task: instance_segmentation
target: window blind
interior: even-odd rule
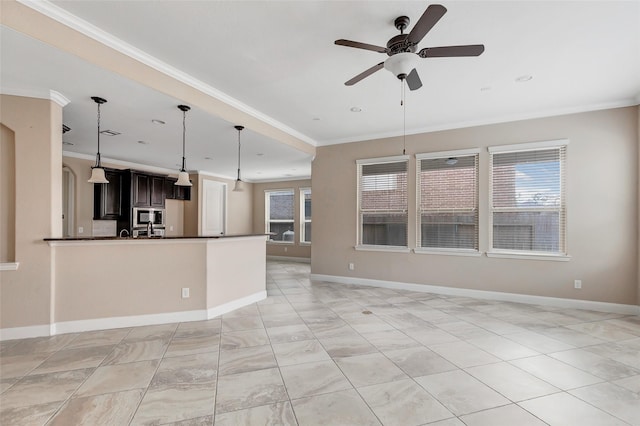
[[[273,241],[277,241],[294,242],[294,212],[295,208],[294,201],[294,190],[289,190],[265,191],[266,232],[274,234],[269,238]]]
[[[417,187],[418,205],[417,225],[418,233],[418,247],[429,248],[462,249],[478,250],[478,154],[453,157],[449,155],[445,157],[423,158],[418,157]]]
[[[495,152],[490,154],[492,229],[492,248],[505,251],[536,252],[566,254],[566,196],[565,192],[566,146],[558,147],[510,152]]]
[[[408,215],[407,176],[408,160],[378,163],[358,164],[359,225],[360,229],[359,244],[364,245],[399,246],[408,247],[407,237]]]

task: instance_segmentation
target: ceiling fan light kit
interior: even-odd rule
[[[406,81],[410,90],[416,90],[423,86],[417,72],[416,67],[420,59],[438,57],[461,57],[478,56],[484,52],[484,45],[468,45],[425,48],[416,53],[418,44],[448,10],[442,5],[435,4],[428,7],[408,35],[404,33],[410,23],[410,19],[406,16],[401,16],[395,19],[394,25],[401,33],[388,40],[386,47],[374,45],[343,39],[336,40],[334,44],[388,54],[388,59],[375,65],[347,81],[345,85],[349,86],[353,85],[372,74],[383,68],[387,69],[400,79]]]

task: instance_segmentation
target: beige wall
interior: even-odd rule
[[[488,159],[487,146],[511,144],[568,138],[568,242],[569,262],[418,254],[356,251],[356,159],[398,155],[402,153],[402,139],[396,138],[320,147],[312,166],[312,187],[314,204],[312,270],[313,274],[321,274],[526,294],[629,304],[638,304],[638,164],[639,159],[638,124],[638,107],[624,108],[407,136],[407,154],[482,147],[480,158],[480,252],[488,249]],[[410,196],[409,247],[416,247],[415,198]],[[409,194],[415,194],[415,157],[410,162]],[[573,279],[582,279],[583,287],[580,291],[573,288]],[[348,271],[348,262],[355,263],[355,271]]]
[[[62,177],[62,108],[52,101],[39,99],[0,95],[1,114],[0,122],[15,134],[15,206],[8,205],[9,209],[15,209],[15,259],[20,265],[18,271],[0,271],[0,328],[8,328],[49,324],[51,315],[50,302],[53,264],[49,247],[42,239],[48,237],[60,237],[62,233],[61,181]]]
[[[5,262],[14,262],[15,258],[15,136],[13,132],[3,125],[0,125],[0,263]]]
[[[294,227],[295,237],[294,244],[272,243],[267,243],[267,256],[275,256],[311,258],[311,244],[300,244],[300,188],[311,188],[311,180],[297,180],[295,181],[272,182],[266,183],[258,183],[254,184],[254,191],[253,202],[254,206],[253,223],[253,233],[261,233],[265,232],[265,191],[277,189],[294,189],[295,199],[295,206]],[[312,205],[315,206],[312,192]]]

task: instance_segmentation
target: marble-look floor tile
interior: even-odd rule
[[[49,419],[53,416],[63,403],[65,401],[57,401],[57,402],[14,408],[6,408],[2,405],[0,405],[0,425],[7,426],[41,426],[46,424]]]
[[[150,389],[166,388],[171,387],[176,385],[198,383],[214,383],[217,377],[218,353],[203,353],[201,354],[187,355],[179,357],[164,358],[161,362],[150,384]]]
[[[640,426],[640,394],[611,383],[603,383],[572,390],[569,393],[612,415],[629,423],[634,426]]]
[[[615,343],[608,343],[584,348],[585,350],[614,360],[636,369],[640,369],[640,349],[631,346],[623,342],[619,342]]]
[[[279,371],[277,368],[267,369],[247,372],[219,377],[217,390],[218,394],[216,401],[216,414],[244,409],[286,401],[288,398],[286,390]]]
[[[88,425],[125,425],[131,420],[141,399],[143,394],[143,390],[138,389],[123,392],[83,397],[69,400],[63,407],[54,417],[48,425],[49,426]]]
[[[360,335],[351,336],[325,337],[318,339],[327,352],[332,358],[347,357],[375,353],[379,351]]]
[[[434,345],[459,341],[460,339],[443,330],[430,328],[425,329],[419,328],[409,328],[402,331],[407,335],[422,344],[428,347]]]
[[[260,312],[256,304],[251,304],[235,310],[226,313],[222,315],[222,318],[225,319],[235,318],[249,316],[259,316]]]
[[[377,425],[381,424],[376,417],[355,390],[347,390],[333,393],[314,396],[300,399],[292,400],[292,403],[297,420],[302,425],[359,425],[357,426]]]
[[[582,349],[565,351],[549,354],[548,356],[585,371],[593,375],[609,381],[640,374],[640,370],[635,369],[629,366]]]
[[[130,425],[139,425],[160,424],[213,415],[216,390],[215,383],[176,385],[169,388],[151,389],[147,391]]]
[[[430,422],[428,426],[465,426],[465,424],[457,418],[455,417],[453,418],[444,420],[436,422],[431,423]],[[512,426],[510,425],[499,425],[502,426]]]
[[[380,351],[388,351],[421,346],[421,344],[404,333],[395,329],[393,330],[388,330],[362,333],[363,337]]]
[[[109,365],[139,361],[158,359],[162,357],[168,345],[169,340],[161,339],[156,340],[144,340],[132,342],[124,342],[114,347],[112,352],[107,356],[103,362],[103,365]]]
[[[521,358],[538,355],[538,352],[504,337],[493,335],[493,336],[469,339],[467,342],[503,360],[508,360]]]
[[[561,390],[540,379],[506,362],[499,363],[469,368],[465,370],[474,377],[506,397],[515,402],[551,394]]]
[[[267,327],[267,333],[272,344],[292,342],[315,339],[315,335],[311,331],[304,323],[295,325],[276,327]]]
[[[411,377],[416,377],[443,372],[457,369],[457,367],[434,352],[422,346],[385,352],[383,353],[407,374]]]
[[[274,314],[262,315],[262,321],[265,327],[270,328],[282,327],[298,325],[305,325],[304,320],[295,312],[290,312]]]
[[[145,389],[149,384],[157,368],[159,360],[150,360],[131,363],[119,364],[99,367],[93,373],[82,385],[74,395],[74,397],[80,397],[138,389]]]
[[[182,323],[179,324],[174,334],[174,339],[202,337],[212,337],[220,334],[222,325],[221,319],[211,319],[211,320]]]
[[[458,342],[445,343],[437,345],[431,345],[430,349],[437,353],[445,359],[450,362],[461,368],[487,364],[501,361],[500,359],[464,341],[460,341]]]
[[[383,355],[378,353],[336,359],[337,364],[349,380],[355,387],[359,387],[400,380],[407,378],[408,376],[387,358]]]
[[[539,333],[562,342],[569,344],[577,348],[604,343],[606,341],[585,333],[566,327],[557,327],[541,330]]]
[[[280,371],[282,376],[290,398],[295,399],[320,394],[334,392],[353,388],[352,386],[334,362],[330,360],[281,367]]]
[[[454,415],[421,387],[412,380],[408,379],[359,388],[358,391],[369,406],[384,425],[415,426],[452,417]]]
[[[613,324],[608,323],[604,321],[597,322],[592,322],[576,324],[567,326],[568,328],[582,332],[603,340],[606,341],[615,341],[632,339],[639,336],[629,333],[626,329]]]
[[[540,353],[548,353],[574,349],[573,346],[531,331],[525,331],[527,332],[508,334],[503,337],[505,337]]]
[[[550,426],[601,426],[605,425],[610,426],[628,426],[628,424],[577,398],[563,392],[522,402],[518,404]]]
[[[615,385],[621,386],[627,389],[640,394],[640,375],[637,375],[614,381]]]
[[[510,361],[515,366],[561,389],[565,390],[593,384],[603,381],[602,379],[545,355]]]
[[[30,375],[73,370],[97,367],[114,348],[111,346],[100,346],[95,347],[76,349],[67,349],[58,351],[52,355],[35,369],[30,372]]]
[[[517,405],[512,404],[462,416],[461,418],[466,426],[545,426],[545,423]]]
[[[211,416],[207,416],[194,418],[173,422],[163,424],[163,426],[214,426],[214,417],[212,414]]]
[[[19,379],[18,377],[12,377],[14,378],[10,378],[4,379],[6,378],[0,378],[0,394],[1,394],[11,387],[12,385],[16,383]],[[2,377],[1,374],[0,377]]]
[[[389,330],[396,330],[393,326],[386,322],[372,315],[365,317],[360,317],[353,319],[348,319],[347,322],[353,329],[360,333],[373,332],[379,332]]]
[[[5,357],[34,354],[47,353],[53,353],[63,348],[76,338],[79,334],[63,334],[60,335],[27,339],[22,340],[10,346],[3,350],[1,356]]]
[[[220,347],[223,350],[235,349],[248,347],[265,345],[271,343],[265,329],[259,329],[229,332],[222,333]]]
[[[130,332],[132,328],[124,328],[120,329],[114,329],[85,332],[80,334],[67,345],[66,344],[65,349],[75,349],[99,346],[104,346],[115,345],[121,342]]]
[[[219,334],[212,336],[199,336],[173,339],[170,343],[164,355],[166,357],[181,356],[209,352],[219,352],[220,335]]]
[[[125,342],[130,342],[142,340],[147,340],[170,339],[178,327],[178,323],[171,323],[169,324],[165,324],[137,327],[131,330],[131,331],[124,339]]]
[[[47,403],[65,400],[78,388],[91,373],[92,369],[85,370],[76,370],[39,375],[27,376],[23,378],[2,394],[2,409],[7,409]]]
[[[298,364],[309,362],[321,361],[330,359],[330,357],[319,342],[316,340],[307,340],[305,341],[295,342],[289,343],[273,344],[273,350],[275,354],[278,365],[282,366]]]
[[[3,379],[7,379],[16,377],[20,377],[28,373],[44,362],[48,358],[53,354],[49,353],[34,353],[36,354],[31,354],[8,356],[4,356],[0,358],[0,376]]]
[[[297,426],[298,424],[295,418],[290,402],[286,401],[242,410],[218,414],[215,417],[215,426],[251,426],[255,425],[274,426]]]
[[[256,329],[264,328],[264,326],[260,316],[247,316],[243,317],[239,317],[230,319],[222,319],[222,330],[226,332],[233,331],[238,331]]]
[[[219,363],[219,375],[223,376],[226,375],[275,367],[277,364],[271,345],[264,345],[225,351],[221,351]]]
[[[465,372],[460,370],[453,371],[420,377],[414,379],[450,411],[458,416],[509,404],[511,402],[492,389]]]

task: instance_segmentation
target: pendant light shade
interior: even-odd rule
[[[92,168],[91,178],[87,181],[90,183],[108,183],[110,182],[106,179],[105,172],[101,165],[100,146],[100,105],[107,102],[105,99],[95,96],[90,99],[97,103],[97,131],[98,129],[97,138],[98,145],[97,148],[96,161],[94,166]]]
[[[186,105],[178,105],[178,109],[180,109],[183,113],[183,136],[182,145],[183,151],[182,162],[182,166],[179,173],[177,182],[174,184],[177,186],[187,186],[191,187],[192,185],[189,179],[189,175],[186,169],[185,147],[186,125],[186,112],[190,110],[190,107]]]
[[[244,184],[241,179],[240,168],[241,149],[240,134],[241,132],[244,128],[244,126],[236,125],[235,128],[238,132],[238,160],[237,177],[233,190],[235,192],[240,192],[244,191]]]

